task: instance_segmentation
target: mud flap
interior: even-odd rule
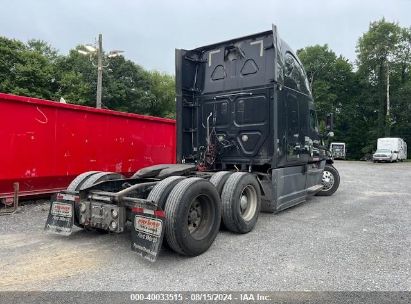
[[[74,196],[72,201],[71,197],[64,197],[64,194],[58,194],[57,199],[51,202],[48,216],[46,224],[44,229],[48,232],[67,236],[71,234],[74,221]]]
[[[143,208],[132,208],[133,216],[133,228],[131,232],[131,238],[132,240],[131,249],[136,252],[141,256],[151,262],[155,262],[159,254],[164,236],[165,224],[165,212],[158,207],[154,210]]]

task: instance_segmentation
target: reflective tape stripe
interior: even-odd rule
[[[60,200],[74,201],[78,202],[80,201],[80,197],[76,195],[60,193],[57,194],[57,199]]]
[[[132,212],[135,213],[143,213],[144,211],[144,209],[142,208],[132,208]]]
[[[162,210],[156,210],[154,213],[155,216],[165,218],[165,212]]]
[[[165,217],[164,211],[160,210],[155,211],[150,209],[142,208],[132,208],[132,212],[135,213],[140,213],[153,215],[161,217]]]

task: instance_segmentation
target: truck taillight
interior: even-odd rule
[[[116,209],[112,209],[111,214],[113,219],[119,218],[118,217],[118,210]]]
[[[110,230],[115,231],[117,229],[118,225],[116,221],[114,219],[112,222],[111,220],[110,227],[109,225]]]

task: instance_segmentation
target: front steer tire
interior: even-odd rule
[[[322,183],[324,188],[315,195],[320,196],[330,196],[335,193],[339,186],[340,182],[340,177],[338,172],[335,168],[335,167],[329,164],[326,164],[323,172]],[[332,185],[329,184],[329,180],[330,180],[333,179],[333,181]]]
[[[244,234],[249,232],[253,229],[257,222],[261,207],[261,191],[257,180],[255,176],[249,173],[243,172],[236,172],[231,175],[226,182],[223,189],[221,198],[222,200],[222,217],[225,227],[230,231]]]
[[[221,203],[219,195],[215,187],[208,181],[201,178],[187,178],[176,185],[168,197],[165,207],[165,213],[166,217],[165,224],[165,234],[168,245],[175,251],[180,254],[188,256],[197,256],[207,251],[214,241],[219,230],[221,218]]]

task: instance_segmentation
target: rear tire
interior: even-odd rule
[[[171,176],[161,181],[157,184],[154,187],[150,192],[146,200],[153,201],[162,209],[164,209],[167,199],[169,195],[175,186],[181,181],[185,179],[185,177],[177,176]]]
[[[222,194],[223,188],[227,180],[233,173],[234,172],[226,171],[220,171],[216,173],[210,178],[210,182],[216,187],[217,191],[219,193],[220,199]],[[220,228],[221,229],[225,230],[226,228],[223,221],[221,221]]]
[[[251,231],[257,222],[261,206],[261,193],[259,184],[256,178],[251,174],[243,172],[236,172],[231,175],[226,182],[222,192],[222,216],[225,227],[232,232],[241,233],[247,233]]]
[[[319,196],[330,196],[335,193],[335,192],[338,188],[340,183],[340,177],[338,171],[331,165],[326,164],[323,172],[322,183],[324,188],[316,194]]]
[[[153,201],[157,204],[157,206],[164,210],[166,203],[167,200],[169,195],[173,189],[178,183],[187,178],[180,176],[171,176],[161,181],[156,185],[153,188],[150,192],[146,200]],[[168,243],[166,238],[164,238],[163,246],[170,247]]]
[[[196,256],[201,254],[207,250],[213,243],[218,233],[221,219],[221,202],[216,188],[208,181],[201,178],[187,178],[177,184],[171,192],[167,200],[165,207],[166,220],[165,231],[166,238],[169,245],[175,252],[188,256]]]
[[[220,171],[216,173],[210,178],[210,181],[216,188],[220,196],[221,196],[223,188],[226,182],[229,177],[233,172],[227,171]]]

